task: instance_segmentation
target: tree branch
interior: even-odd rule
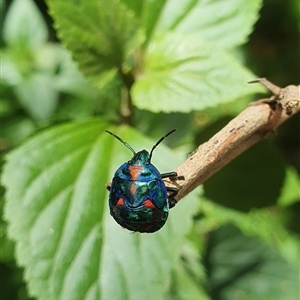
[[[288,86],[285,88],[280,88],[274,85],[265,78],[260,78],[249,83],[258,82],[266,86],[273,94],[270,98],[262,99],[252,103],[235,118],[228,123],[225,127],[216,134],[207,142],[199,146],[197,150],[181,165],[175,171],[179,174],[179,179],[184,178],[183,180],[170,181],[169,183],[178,187],[180,193],[174,198],[178,201],[198,186],[236,157],[256,143],[265,138],[268,133],[274,132],[279,125],[300,110],[300,86]]]

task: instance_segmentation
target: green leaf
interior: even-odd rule
[[[299,283],[297,270],[289,265],[280,255],[258,240],[244,236],[234,227],[229,225],[220,228],[211,234],[207,244],[207,250],[204,258],[205,264],[207,269],[210,293],[213,299],[218,299],[231,300],[233,299],[244,300],[271,300],[275,299],[282,300],[291,300],[296,299],[299,294]]]
[[[13,62],[13,61],[6,53],[1,51],[1,72],[0,76],[1,82],[4,85],[14,85],[18,83],[22,80],[22,76],[18,65],[17,62]]]
[[[299,176],[296,170],[290,167],[286,169],[286,175],[284,184],[282,188],[280,198],[279,196],[278,204],[283,207],[290,205],[298,201],[299,201],[300,193],[300,183]]]
[[[192,34],[198,38],[202,38],[215,43],[217,47],[227,48],[232,48],[244,43],[251,32],[252,28],[258,17],[258,12],[261,6],[261,0],[247,1],[247,3],[241,0],[228,0],[216,2],[212,0],[204,1],[184,0],[180,1],[174,0],[137,1],[127,0],[121,0],[127,7],[135,13],[137,19],[139,19],[145,29],[146,35],[148,40],[158,33],[172,32],[184,35],[187,34]]]
[[[48,36],[48,32],[46,24],[38,8],[33,0],[13,0],[5,19],[4,26],[4,32],[3,32],[5,41],[9,46],[14,47],[26,47],[33,50],[38,48],[45,44],[47,40]]]
[[[68,51],[59,44],[53,43],[48,43],[37,52],[35,61],[38,72],[47,73],[53,75],[55,88],[59,91],[65,93],[83,96],[92,97],[96,94],[97,89],[92,86],[82,74],[75,63],[72,59],[69,51]]]
[[[218,47],[227,48],[232,48],[245,42],[252,29],[253,24],[255,23],[258,17],[258,12],[261,6],[261,0],[248,1],[236,0],[214,1],[215,0],[202,1],[186,0],[182,1],[172,0],[168,0],[165,4],[156,24],[155,30],[157,33],[170,31],[182,34],[192,34],[198,38],[202,38],[212,42]]]
[[[144,1],[140,16],[142,20],[143,25],[145,29],[146,37],[150,38],[153,31],[159,19],[160,15],[163,10],[164,6],[168,3],[168,0],[153,0],[151,1]],[[132,2],[130,1],[125,1],[128,2]],[[137,2],[139,1],[134,1]]]
[[[72,53],[73,57],[77,61],[82,72],[90,78],[96,86],[101,86],[109,81],[114,77],[118,70],[126,67],[127,72],[133,65],[122,65],[132,52],[143,40],[143,36],[138,23],[133,13],[129,10],[121,2],[116,0],[106,1],[78,1],[48,0],[52,15],[55,19],[59,34],[63,42]]]
[[[3,182],[7,188],[5,214],[8,224],[9,235],[16,241],[17,256],[19,263],[25,267],[25,275],[28,282],[30,293],[38,298],[51,300],[68,299],[162,299],[170,280],[170,272],[185,236],[191,225],[191,217],[197,207],[197,199],[190,196],[185,201],[181,201],[171,212],[166,225],[155,234],[134,234],[122,228],[113,220],[108,211],[108,194],[104,184],[109,181],[117,167],[130,158],[131,154],[125,146],[103,131],[109,126],[98,119],[55,127],[33,138],[21,147],[9,154],[4,170]],[[138,150],[142,148],[150,149],[154,142],[143,137],[134,130],[127,127],[109,129],[120,136]],[[173,170],[178,161],[167,148],[162,145],[154,152],[153,163],[163,172]]]
[[[79,96],[81,101],[85,97],[90,103],[99,95],[99,91],[88,82],[79,71],[76,65],[72,60],[70,54],[58,44],[49,43],[35,51],[34,59],[28,59],[27,55],[19,57],[9,50],[3,53],[3,71],[1,76],[5,85],[10,86],[14,91],[17,96],[17,99],[30,116],[39,121],[49,120],[52,116],[58,105],[59,92],[70,94],[75,96]],[[80,110],[85,109],[83,100],[82,103]],[[88,105],[90,112],[92,105]]]
[[[0,200],[0,243],[1,247],[0,256],[0,261],[1,263],[10,262],[14,260],[13,253],[14,248],[14,244],[11,239],[8,238],[7,233],[7,224],[3,218],[3,214],[4,200],[3,195],[4,190],[2,186],[1,185],[0,192],[1,193]]]
[[[206,271],[201,263],[201,258],[199,254],[199,250],[195,246],[190,243],[186,243],[183,247],[180,255],[180,259],[174,268],[173,273],[172,280],[172,284],[170,290],[170,296],[166,299],[175,300],[179,300],[183,299],[196,300],[200,299],[203,300],[207,300],[211,298],[207,295],[206,286],[206,280],[207,276]],[[198,242],[201,238],[201,236],[197,235]]]
[[[173,286],[172,287],[173,289],[168,299],[173,300],[183,300],[181,299],[197,300],[201,299],[202,300],[207,300],[211,299],[207,294],[204,289],[204,288],[200,286],[199,281],[195,281],[187,271],[187,270],[182,267],[181,265],[177,265],[175,269],[174,269],[172,281]]]
[[[19,145],[22,141],[23,142],[36,131],[36,125],[31,119],[27,117],[23,117],[19,116],[9,115],[9,116],[2,118],[1,121],[2,128],[1,133],[1,138],[4,144],[8,146],[8,148]]]
[[[35,119],[41,121],[48,120],[55,110],[57,106],[58,102],[58,93],[55,87],[54,82],[54,78],[46,74],[36,73],[25,79],[15,87],[15,91],[21,104],[28,113]]]
[[[155,112],[163,111],[166,112],[188,112],[192,110],[198,110],[240,97],[262,89],[258,86],[247,86],[247,82],[255,76],[245,69],[236,59],[215,46],[193,36],[186,36],[175,34],[166,34],[162,36],[157,37],[150,43],[145,56],[145,63],[143,72],[139,75],[137,80],[132,89],[132,95],[134,103],[139,109],[146,109]]]
[[[54,51],[57,56],[57,62],[54,61],[54,67],[59,68],[59,72],[55,74],[55,86],[58,91],[83,97],[84,96],[92,98],[96,96],[98,91],[96,88],[91,85],[78,69],[77,65],[75,63],[72,59],[70,53],[63,48],[59,45],[49,45],[46,49],[46,46],[39,54],[39,60],[48,61],[46,59],[51,51],[52,47]]]
[[[261,239],[264,243],[268,243],[271,247],[275,249],[293,266],[297,264],[299,259],[299,248],[300,244],[298,239],[292,235],[287,230],[282,223],[282,212],[277,210],[274,208],[254,209],[247,214],[218,205],[210,201],[205,201],[202,199],[202,205],[201,210],[205,217],[200,221],[198,223],[197,227],[200,232],[206,232],[216,227],[230,223],[233,224],[247,236],[254,237]]]

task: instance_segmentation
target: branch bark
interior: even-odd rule
[[[181,165],[175,170],[179,176],[179,180],[168,182],[172,185],[176,185],[179,191],[178,195],[174,198],[178,201],[202,183],[236,157],[256,143],[265,138],[268,133],[275,131],[278,126],[294,114],[300,110],[300,86],[291,85],[284,88],[278,87],[264,78],[259,78],[249,83],[258,82],[266,86],[273,94],[270,98],[262,99],[252,103],[234,119],[229,122],[226,126],[205,143],[199,146],[197,150]]]

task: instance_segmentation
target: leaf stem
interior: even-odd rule
[[[125,74],[122,70],[123,69],[119,68],[119,74],[122,80],[123,86],[122,84],[121,93],[121,101],[119,115],[120,113],[120,120],[122,124],[134,125],[133,124],[133,116],[134,108],[133,110],[132,98],[130,93],[132,86],[134,83],[134,78],[131,73],[129,73]]]

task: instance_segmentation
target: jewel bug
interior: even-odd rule
[[[173,133],[176,129],[174,129],[158,140],[158,141],[152,148],[150,152],[143,150],[136,152],[131,146],[116,135],[111,132],[106,130],[106,132],[113,136],[129,149],[134,155],[131,159],[120,166],[115,173],[111,184],[106,185],[109,192],[109,201],[110,213],[117,223],[130,231],[151,233],[157,231],[163,227],[168,217],[169,209],[175,206],[176,202],[174,198],[178,194],[178,189],[174,187],[168,187],[164,184],[163,179],[168,178],[172,180],[177,178],[177,172],[170,172],[161,174],[151,162],[152,155],[155,148],[168,136]]]

